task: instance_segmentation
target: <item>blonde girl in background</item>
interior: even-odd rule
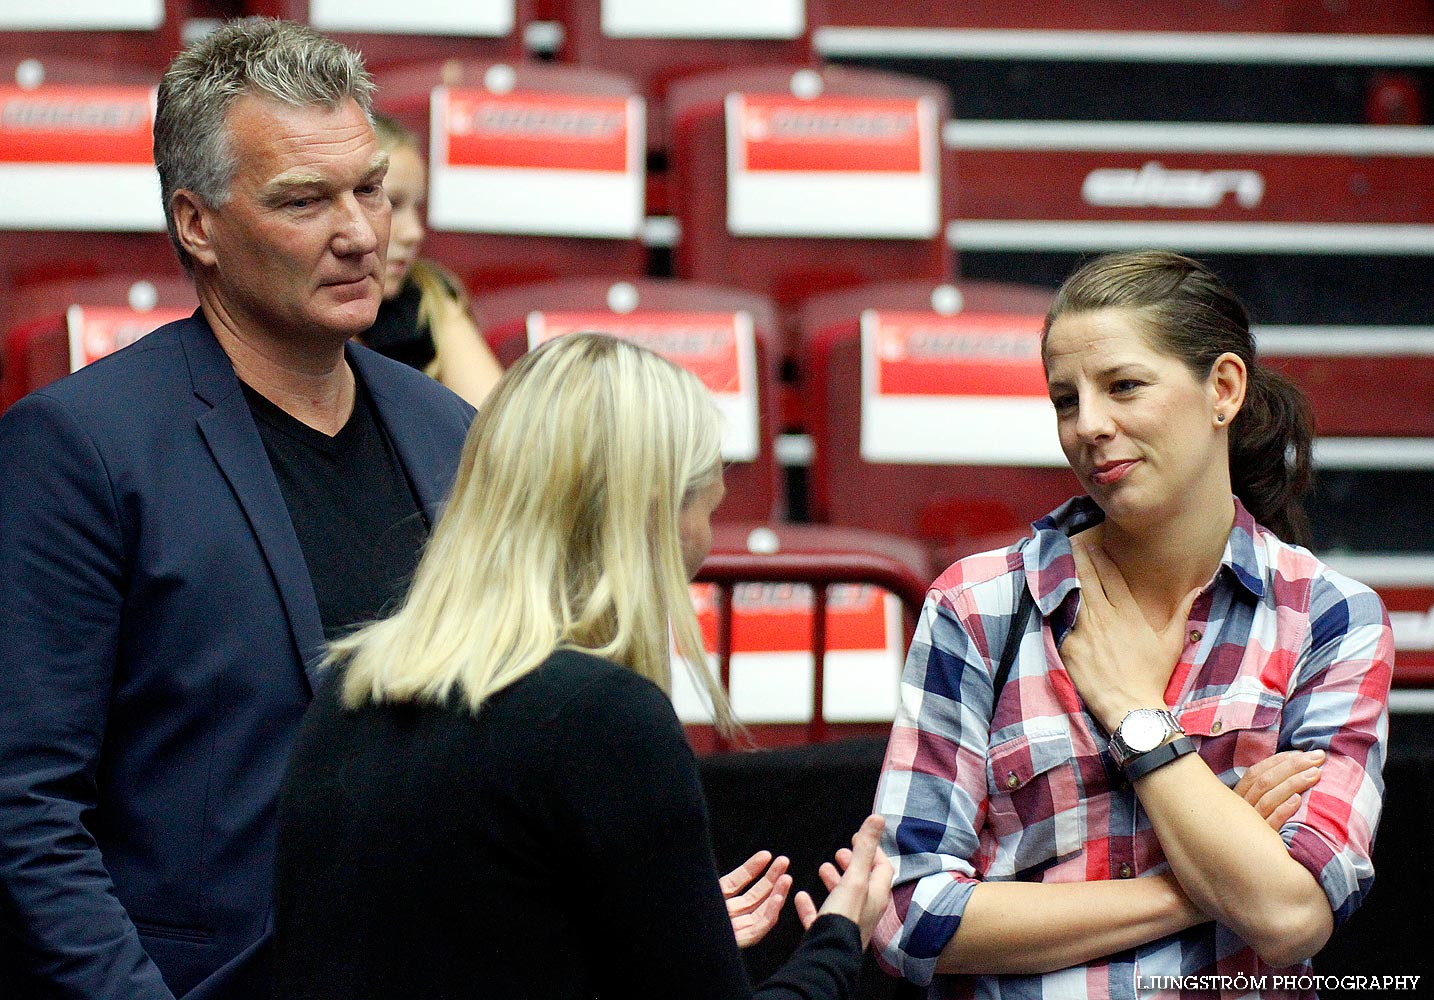
[[[361,337],[366,346],[427,373],[476,407],[481,403],[501,375],[501,368],[472,319],[461,281],[438,264],[419,256],[426,229],[427,166],[414,133],[392,118],[375,114],[373,123],[381,148],[390,154],[389,168],[383,187],[392,205],[392,220],[384,280],[383,303],[373,327]]]

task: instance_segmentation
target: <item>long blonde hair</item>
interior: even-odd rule
[[[369,702],[443,702],[458,693],[475,714],[489,697],[536,669],[557,648],[580,649],[625,665],[671,693],[669,634],[689,664],[706,664],[683,563],[678,524],[684,502],[721,474],[719,418],[704,387],[693,375],[641,347],[600,334],[572,334],[525,354],[505,375],[479,413],[468,435],[454,491],[421,559],[408,595],[397,613],[332,644],[325,664],[346,664],[341,695],[350,708]],[[705,666],[692,671],[710,693],[719,726],[730,732],[733,720],[726,700]]]

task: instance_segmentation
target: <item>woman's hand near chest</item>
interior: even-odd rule
[[[1061,660],[1090,713],[1109,731],[1113,731],[1129,711],[1139,708],[1164,708],[1166,688],[1184,649],[1188,616],[1200,588],[1190,590],[1166,621],[1153,623],[1134,598],[1120,570],[1091,537],[1077,536],[1071,540],[1077,573],[1081,586],[1080,606],[1074,627],[1067,633],[1060,647]]]

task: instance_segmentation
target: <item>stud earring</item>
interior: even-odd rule
[[[1226,417],[1222,412],[1221,414],[1217,414],[1216,419],[1218,423],[1224,423]]]

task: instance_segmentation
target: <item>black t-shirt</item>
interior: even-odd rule
[[[378,618],[407,588],[429,528],[397,455],[374,412],[368,393],[358,380],[353,413],[333,438],[300,422],[247,385],[243,387],[283,495],[311,577],[326,637],[333,638],[350,627]]]
[[[418,323],[422,293],[418,285],[410,279],[406,282],[398,296],[381,304],[373,326],[361,336],[362,342],[379,353],[419,370],[425,369],[436,357],[436,345],[428,325]]]

